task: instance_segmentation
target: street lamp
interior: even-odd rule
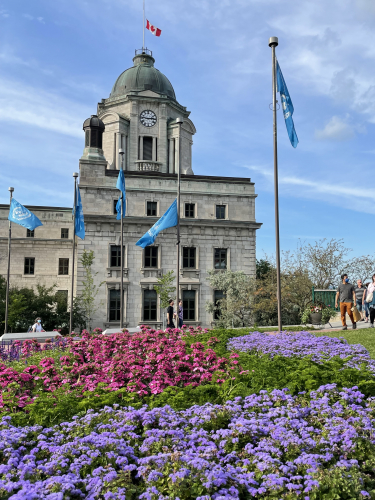
[[[177,118],[176,121],[179,127],[179,143],[178,159],[177,196],[177,244],[177,265],[176,288],[176,312],[177,326],[178,328],[179,316],[179,279],[180,257],[180,186],[181,164],[182,155],[181,148],[182,142],[181,133],[183,121],[183,118]]]

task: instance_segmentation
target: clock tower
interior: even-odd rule
[[[190,112],[176,100],[176,96],[172,85],[166,76],[154,67],[155,60],[148,49],[136,50],[133,60],[134,65],[122,73],[117,79],[108,98],[101,101],[98,105],[98,116],[105,125],[105,131],[103,135],[103,150],[107,163],[107,169],[119,171],[122,160],[124,171],[149,171],[165,173],[177,173],[179,157],[179,144],[181,144],[181,174],[193,174],[192,165],[192,138],[196,131],[193,123],[189,118]],[[125,151],[123,161],[118,153],[119,149]],[[183,118],[181,129],[176,119]],[[178,139],[181,130],[181,143]]]

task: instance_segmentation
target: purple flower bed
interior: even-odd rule
[[[309,332],[303,331],[301,332],[283,332],[275,335],[265,333],[255,332],[245,336],[233,338],[228,341],[227,349],[251,353],[270,355],[272,358],[276,355],[291,357],[295,356],[300,358],[311,356],[313,361],[318,362],[326,361],[336,356],[344,359],[350,356],[352,357],[347,363],[348,367],[359,368],[362,363],[366,364],[371,371],[375,373],[375,361],[372,360],[367,350],[361,344],[349,344],[345,338],[317,337]]]
[[[332,383],[306,396],[291,397],[286,391],[275,390],[269,394],[265,391],[242,399],[238,398],[221,406],[210,404],[180,412],[174,411],[168,406],[156,409],[108,408],[51,428],[11,426],[9,417],[3,418],[0,427],[0,498],[13,500],[114,499],[179,499],[216,500],[248,498],[322,499],[329,488],[330,498],[374,498],[368,491],[374,490],[375,430],[373,399],[366,400],[356,387],[339,392]],[[340,496],[343,490],[348,496]]]

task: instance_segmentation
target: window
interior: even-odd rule
[[[147,201],[147,216],[157,216],[157,202]]]
[[[120,290],[110,290],[109,293],[109,321],[119,321],[120,319],[120,308],[121,304],[120,303]]]
[[[111,245],[110,248],[110,267],[120,267],[121,265],[121,246],[113,245]]]
[[[116,206],[118,201],[119,200],[113,200],[113,214],[117,214]]]
[[[226,217],[226,206],[224,205],[216,205],[216,219],[225,219]]]
[[[214,252],[214,268],[217,269],[227,269],[227,249],[220,248],[216,248]]]
[[[195,269],[196,267],[196,248],[194,247],[184,247],[183,250],[183,268],[191,268]]]
[[[143,160],[147,160],[152,161],[152,137],[143,136]]]
[[[34,238],[35,236],[35,230],[31,230],[27,229],[26,237],[30,238]]]
[[[158,266],[158,247],[149,246],[145,248],[145,256],[144,267],[147,268],[157,268]]]
[[[194,218],[195,216],[195,204],[193,203],[185,203],[185,218]]]
[[[156,321],[157,319],[157,294],[155,290],[144,290],[144,294],[143,315],[143,320],[146,321]]]
[[[66,312],[68,308],[68,290],[59,290],[56,292],[57,308],[57,312]]]
[[[225,296],[224,292],[220,290],[215,290],[214,293],[214,302],[215,308],[218,307],[218,301],[222,300]],[[214,319],[216,320],[220,318],[220,311],[216,309],[214,312]]]
[[[58,274],[61,275],[68,275],[69,273],[69,259],[67,258],[59,258],[59,265]]]
[[[69,237],[69,229],[67,228],[61,228],[61,239],[68,239]]]
[[[34,275],[35,265],[35,258],[29,257],[30,258],[25,258],[24,265],[24,274],[27,275]]]
[[[195,297],[196,293],[195,290],[183,290],[183,320],[192,321],[194,321],[196,316],[195,313]]]

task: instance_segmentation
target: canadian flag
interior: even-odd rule
[[[150,24],[150,23],[147,19],[147,23],[146,27],[152,34],[156,36],[160,36],[161,34],[161,30],[158,28]]]

